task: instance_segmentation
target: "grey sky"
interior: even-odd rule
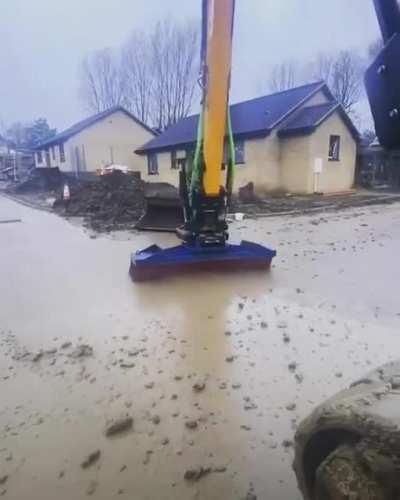
[[[78,68],[83,56],[88,51],[121,44],[133,29],[148,29],[158,20],[168,17],[179,19],[199,19],[201,0],[13,0],[2,3],[0,21],[0,120],[7,124],[17,120],[26,121],[42,116],[47,117],[51,125],[61,129],[86,115],[78,94]],[[285,58],[301,62],[311,60],[318,52],[349,48],[365,51],[369,43],[379,36],[371,0],[237,0],[232,87],[232,101],[262,95],[269,68]]]

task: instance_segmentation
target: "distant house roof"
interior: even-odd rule
[[[322,90],[331,101],[333,96],[324,82],[319,81],[277,93],[253,99],[239,103],[230,106],[233,130],[235,137],[247,137],[266,136],[290,113],[309,100],[313,95]],[[173,149],[177,147],[183,147],[193,144],[196,140],[198,119],[200,115],[193,115],[181,120],[168,128],[160,135],[150,141],[136,151],[138,153],[147,153]]]
[[[357,140],[359,139],[359,133],[347,114],[341,105],[335,101],[322,104],[305,107],[298,112],[293,118],[286,123],[284,127],[279,130],[278,135],[281,137],[288,137],[311,134],[328,118],[335,112],[338,111],[348,127],[354,138]]]
[[[8,142],[0,133],[0,144],[7,145],[8,143]]]
[[[49,140],[45,141],[36,147],[36,149],[42,149],[49,146],[60,143],[64,142],[71,137],[79,133],[86,128],[98,122],[112,114],[116,112],[120,111],[124,113],[137,123],[154,135],[156,135],[154,131],[122,106],[115,106],[106,110],[91,116],[77,123],[65,130],[57,134]]]

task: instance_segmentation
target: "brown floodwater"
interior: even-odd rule
[[[298,422],[316,405],[374,367],[400,356],[398,289],[400,270],[396,260],[400,247],[400,205],[320,215],[249,220],[232,224],[232,239],[244,238],[270,245],[279,252],[270,273],[203,274],[141,284],[132,283],[128,274],[130,252],[154,242],[166,246],[177,242],[173,235],[120,233],[93,238],[79,225],[0,197],[0,219],[21,219],[20,223],[0,224],[0,477],[9,475],[0,489],[6,499],[85,499],[89,495],[101,500],[115,497],[142,500],[197,499],[201,500],[242,499],[252,487],[258,499],[300,499],[291,465],[293,453],[290,443]],[[108,421],[128,415],[134,418],[133,430],[110,439],[104,433]],[[225,472],[213,472],[193,483],[184,480],[185,471],[194,466],[217,468]],[[81,343],[93,347],[93,355],[73,358],[74,349]],[[100,459],[87,469],[80,468],[87,455],[100,449]],[[198,380],[206,383],[199,393],[192,388]],[[185,423],[195,419],[197,428],[189,429]],[[51,351],[34,358],[40,350]]]

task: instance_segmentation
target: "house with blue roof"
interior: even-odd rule
[[[231,105],[230,109],[236,150],[235,190],[251,185],[257,194],[280,192],[302,194],[343,192],[351,189],[354,181],[358,137],[358,131],[341,105],[337,102],[324,82],[316,82],[288,90]],[[166,182],[178,186],[178,172],[181,165],[188,160],[194,149],[199,115],[193,115],[179,121],[135,150],[136,155],[147,157],[147,168],[142,173],[142,179],[149,181]]]
[[[35,154],[35,167],[40,168],[45,167],[49,168],[58,167],[61,171],[79,176],[80,174],[88,172],[95,172],[113,164],[122,165],[133,171],[146,171],[146,158],[134,153],[134,149],[147,142],[156,136],[155,132],[125,108],[121,106],[115,106],[84,119],[64,130],[37,146]]]

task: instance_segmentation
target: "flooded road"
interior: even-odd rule
[[[244,238],[269,245],[279,251],[271,272],[233,275],[204,274],[145,284],[132,284],[128,274],[130,252],[154,242],[164,246],[177,242],[172,235],[148,234],[129,235],[121,233],[93,238],[78,225],[0,197],[0,219],[22,219],[18,223],[0,224],[0,395],[0,480],[7,476],[0,489],[5,499],[108,499],[116,497],[143,500],[300,499],[291,465],[293,457],[291,441],[298,422],[317,404],[374,367],[400,356],[398,289],[400,268],[395,261],[400,249],[400,205],[376,207],[323,215],[248,220],[232,225],[232,239]],[[133,417],[133,428],[112,438],[104,436],[110,421],[127,416]],[[184,479],[186,470],[201,466],[207,474],[196,482]],[[88,455],[99,450],[101,455],[87,468],[80,467]]]

